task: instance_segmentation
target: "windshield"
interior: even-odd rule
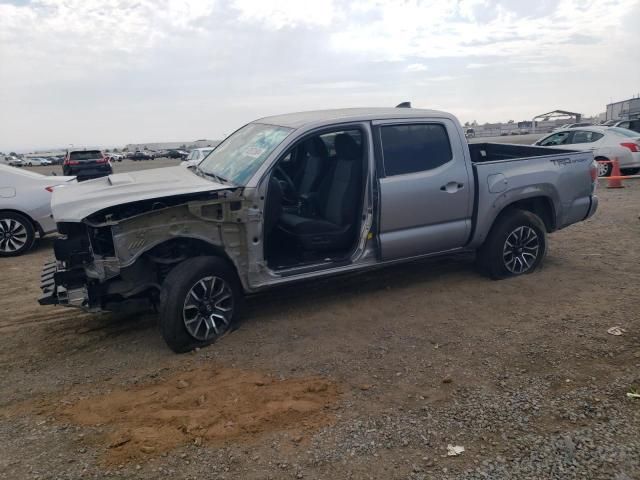
[[[640,137],[640,133],[629,129],[617,127],[611,127],[607,130],[614,133],[615,133],[621,136],[633,138]]]
[[[243,127],[226,139],[205,158],[199,165],[199,169],[206,173],[216,175],[237,185],[244,185],[260,167],[269,155],[289,134],[293,129],[280,126],[252,123]]]

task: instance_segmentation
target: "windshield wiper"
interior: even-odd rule
[[[233,183],[223,177],[210,172],[208,172],[202,169],[198,166],[196,166],[196,171],[200,173],[200,174],[214,179],[220,183],[226,184],[233,185]]]

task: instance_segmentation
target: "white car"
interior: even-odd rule
[[[181,166],[186,167],[191,167],[199,164],[214,148],[212,147],[205,147],[203,148],[198,148],[191,150],[188,157],[180,163]]]
[[[28,166],[47,166],[52,164],[52,162],[47,159],[38,157],[34,157],[32,158],[28,158],[24,160],[24,164]]]
[[[61,176],[46,176],[33,172],[4,165],[0,165],[0,257],[21,255],[29,250],[35,244],[36,234],[41,238],[57,229],[51,213],[51,194],[55,188],[68,185],[76,182],[75,177]]]
[[[623,174],[634,175],[640,172],[640,133],[623,128],[615,127],[590,126],[566,129],[558,131],[546,136],[534,143],[533,145],[571,150],[588,150],[593,151],[596,160],[610,160],[617,159]],[[599,176],[610,176],[612,171],[612,163],[600,163],[598,172]]]
[[[12,166],[20,167],[24,165],[24,162],[20,159],[16,157],[10,156],[0,156],[0,164],[2,164]]]

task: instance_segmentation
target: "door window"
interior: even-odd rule
[[[443,165],[452,160],[452,154],[451,145],[444,124],[410,124],[381,126],[381,134],[382,152],[385,175],[390,176],[419,172],[434,169]]]
[[[552,135],[540,141],[539,146],[551,146],[567,144],[571,132],[559,132]]]

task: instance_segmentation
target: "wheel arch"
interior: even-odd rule
[[[45,235],[43,230],[39,223],[32,218],[28,213],[16,209],[8,208],[0,208],[0,213],[7,212],[16,214],[21,215],[28,219],[36,232],[38,232],[41,239]]]
[[[557,211],[552,197],[539,191],[531,192],[531,195],[510,202],[500,206],[495,215],[491,218],[485,217],[487,219],[486,223],[487,227],[482,230],[473,240],[472,246],[479,247],[485,242],[497,221],[510,212],[519,209],[531,212],[539,217],[542,221],[548,234],[557,229]]]
[[[528,211],[538,216],[544,223],[547,233],[555,231],[557,227],[556,220],[557,217],[553,201],[549,196],[539,195],[515,201],[503,207],[494,220],[492,224],[492,227],[500,217],[512,210],[517,209]]]
[[[226,262],[233,270],[236,274],[242,286],[246,291],[246,279],[241,275],[237,263],[228,254],[223,247],[206,241],[200,238],[187,236],[181,236],[165,240],[150,247],[139,254],[136,261],[142,258],[149,259],[164,270],[163,275],[168,275],[169,271],[187,259],[202,256],[210,256],[220,258]]]

